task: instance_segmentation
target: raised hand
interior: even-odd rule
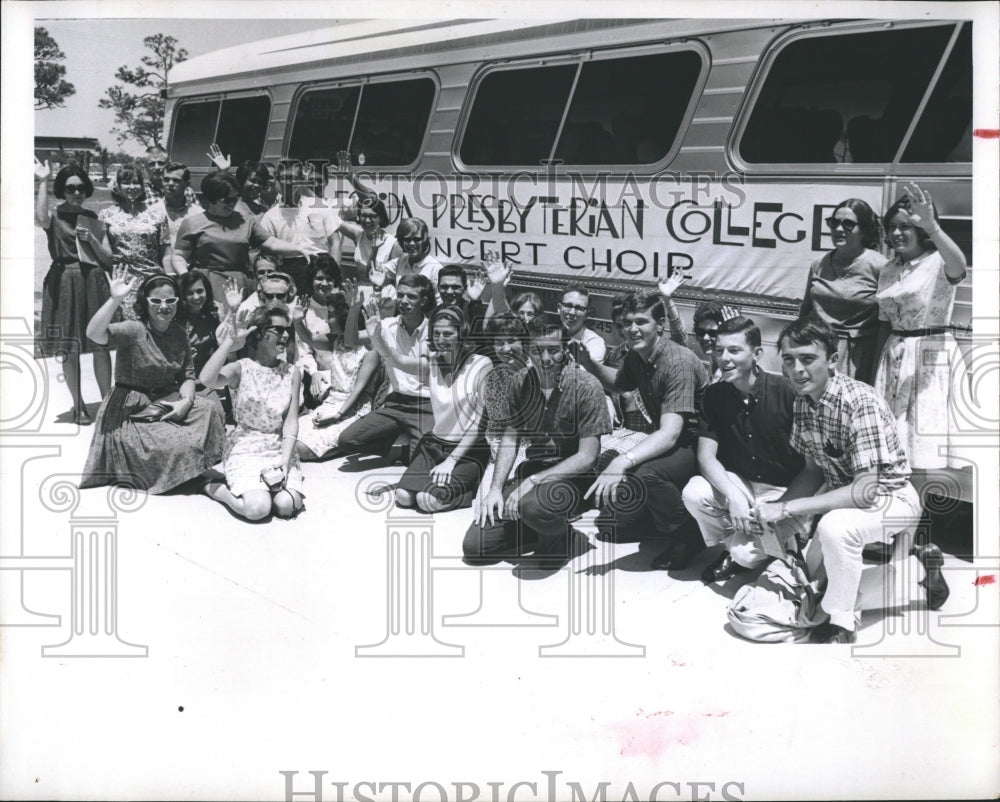
[[[138,279],[130,273],[126,266],[120,265],[115,267],[111,278],[109,281],[109,288],[111,297],[120,302],[134,287]]]
[[[51,175],[51,168],[47,159],[44,164],[35,157],[34,160],[34,175],[36,180],[43,181],[47,180]]]
[[[680,270],[675,270],[666,278],[658,283],[658,289],[662,297],[667,300],[671,299],[673,294],[681,284],[690,278],[689,275]]]
[[[939,226],[935,218],[934,207],[931,195],[920,188],[917,184],[913,183],[904,187],[904,191],[910,200],[910,208],[908,214],[909,222],[927,232],[938,230]]]
[[[238,281],[234,278],[228,278],[225,283],[224,290],[224,297],[226,305],[229,309],[234,311],[238,309],[243,300],[243,294],[242,289]]]
[[[248,326],[247,324],[254,312],[250,310],[245,310],[238,315],[229,317],[232,332],[231,336],[233,341],[230,347],[230,351],[239,350],[244,346],[247,336],[251,333],[256,330],[257,326]]]
[[[358,284],[356,280],[349,278],[344,278],[341,284],[341,290],[349,308],[361,303],[361,296],[358,290]]]
[[[721,309],[722,321],[733,319],[740,316],[740,311],[736,308],[729,305],[724,305]]]
[[[214,143],[210,146],[207,156],[210,162],[214,165],[221,171],[228,169],[231,165],[230,156],[223,154],[218,144]]]
[[[292,325],[303,320],[308,307],[308,299],[304,296],[300,296],[288,304],[289,312]]]
[[[478,301],[484,292],[487,285],[487,279],[482,271],[477,271],[469,276],[466,292],[472,301]]]
[[[496,252],[487,252],[487,276],[491,284],[505,286],[509,283],[512,274],[512,270],[510,264],[501,260]]]
[[[370,338],[374,338],[376,329],[378,328],[380,317],[379,311],[380,307],[378,295],[374,295],[364,303],[363,309],[365,316],[365,327]]]
[[[386,278],[386,272],[380,268],[373,265],[369,271],[368,276],[369,280],[373,287],[380,288],[385,284]]]

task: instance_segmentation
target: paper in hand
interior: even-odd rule
[[[90,235],[90,241],[82,241],[78,236],[76,239],[78,260],[81,264],[102,265],[97,253],[95,243],[103,239],[104,235],[104,224],[95,218],[80,214],[77,218],[76,228],[86,228]]]

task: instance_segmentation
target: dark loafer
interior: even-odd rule
[[[701,580],[707,584],[726,580],[747,569],[736,562],[728,552],[723,552],[714,562],[704,569],[701,575]]]
[[[909,553],[916,557],[925,568],[926,577],[918,583],[925,588],[927,599],[927,605],[930,610],[939,610],[950,596],[950,589],[943,576],[942,569],[944,563],[943,554],[938,546],[932,543],[914,546]]]
[[[819,644],[852,644],[856,642],[856,632],[853,630],[849,630],[829,622],[826,622],[814,628],[810,634],[809,642]]]

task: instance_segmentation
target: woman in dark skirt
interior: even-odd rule
[[[459,307],[442,307],[431,314],[428,327],[431,355],[429,384],[434,423],[433,430],[418,441],[411,463],[397,485],[395,493],[397,506],[414,507],[423,512],[432,513],[471,506],[490,455],[482,427],[486,403],[485,390],[492,363],[489,358],[474,353],[475,345],[469,338],[470,325]]]
[[[51,173],[48,162],[43,165],[35,159],[35,175],[38,185],[35,213],[36,222],[46,231],[49,251],[53,261],[44,281],[38,347],[43,356],[61,356],[66,381],[73,400],[72,421],[87,426],[91,421],[81,396],[80,375],[80,353],[93,353],[94,372],[102,397],[107,395],[111,384],[111,361],[108,349],[88,340],[85,333],[88,321],[109,297],[107,274],[104,265],[111,265],[111,252],[103,225],[98,223],[96,213],[83,207],[84,200],[93,194],[93,185],[86,173],[75,163],[62,168],[54,180],[53,193],[63,202],[52,211],[48,209],[47,183]],[[80,252],[92,258],[93,262],[80,260]]]
[[[173,277],[157,274],[145,280],[136,294],[135,309],[137,320],[111,323],[123,298],[132,290],[137,279],[129,277],[124,267],[116,270],[109,285],[110,297],[89,323],[86,334],[95,342],[117,346],[115,385],[100,408],[80,488],[120,483],[143,489],[152,494],[160,494],[201,475],[220,460],[226,438],[222,408],[215,398],[196,395],[192,353],[184,327],[175,320],[179,301],[178,287]]]

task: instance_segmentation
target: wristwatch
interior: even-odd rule
[[[626,460],[631,464],[629,465],[633,467],[638,463],[632,451],[628,451],[623,455]]]

